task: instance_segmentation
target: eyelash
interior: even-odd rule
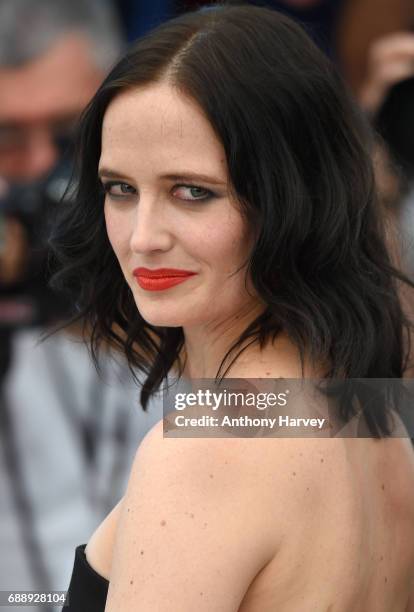
[[[121,181],[108,181],[106,182],[101,182],[103,194],[108,196],[116,200],[121,200],[136,195],[135,193],[115,194],[111,193],[111,188],[113,187],[125,185],[130,188],[130,185]],[[201,201],[205,202],[216,196],[213,192],[207,189],[197,185],[193,184],[176,184],[172,191],[176,190],[178,188],[197,189],[203,191],[206,195],[202,197],[192,199],[188,198],[177,198],[183,201],[190,202],[196,202]]]

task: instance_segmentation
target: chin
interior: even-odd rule
[[[158,304],[144,304],[140,299],[139,303],[136,303],[140,314],[145,321],[152,326],[161,327],[181,327],[187,325],[189,320],[189,312],[185,313],[176,311],[170,306]]]

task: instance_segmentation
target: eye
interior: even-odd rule
[[[205,201],[210,199],[215,196],[211,191],[201,187],[194,185],[177,185],[173,190],[172,194],[182,200],[191,201],[201,200]]]
[[[123,198],[126,196],[130,196],[135,194],[136,192],[135,188],[128,184],[123,182],[111,181],[107,181],[109,182],[102,183],[103,192],[114,198]]]

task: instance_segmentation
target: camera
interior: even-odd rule
[[[65,198],[69,197],[67,193],[72,171],[72,163],[63,157],[48,176],[35,182],[10,184],[8,189],[0,197],[0,256],[6,247],[7,220],[10,219],[20,224],[24,238],[24,270],[14,282],[0,282],[0,327],[19,327],[27,325],[46,325],[70,314],[68,308],[62,297],[53,292],[48,285],[50,274],[47,242],[56,209]]]

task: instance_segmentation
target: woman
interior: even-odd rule
[[[369,133],[330,63],[294,22],[271,10],[246,6],[218,8],[188,14],[164,25],[138,42],[110,73],[84,114],[80,140],[79,184],[74,204],[69,206],[52,242],[65,268],[56,279],[77,294],[79,315],[91,323],[93,353],[103,339],[124,350],[131,365],[146,373],[141,395],[143,407],[169,374],[177,372],[183,378],[401,378],[409,352],[409,326],[399,302],[395,281],[405,279],[392,267],[386,251],[367,144]],[[406,612],[414,609],[414,461],[409,439],[391,438],[386,406],[380,404],[363,410],[372,438],[254,438],[163,438],[162,421],[151,430],[138,448],[125,496],[95,532],[86,546],[78,547],[69,596],[70,610],[186,612],[192,610],[259,612],[280,611]],[[345,419],[353,415],[352,404],[341,406]]]

